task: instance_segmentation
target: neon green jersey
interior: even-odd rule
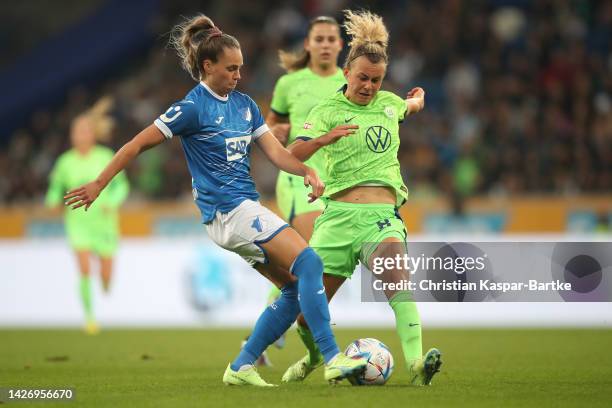
[[[290,130],[288,141],[288,145],[295,141],[310,111],[323,99],[333,94],[346,83],[342,70],[339,67],[334,75],[323,77],[316,74],[309,68],[305,68],[281,76],[276,84],[270,108],[277,114],[283,116],[289,116]],[[315,154],[305,163],[314,168],[320,173],[325,169],[320,160],[319,155]]]
[[[56,206],[63,205],[64,201],[63,197],[67,191],[94,180],[110,161],[114,154],[111,149],[101,146],[94,146],[85,156],[72,149],[62,154],[56,162],[50,176],[49,188],[46,195],[45,202],[47,206]],[[66,222],[76,222],[84,217],[92,218],[96,217],[103,218],[109,216],[109,211],[115,211],[127,197],[129,190],[129,185],[125,175],[122,171],[109,183],[86,213],[83,207],[76,210],[69,210],[65,211]]]
[[[311,111],[298,135],[310,138],[320,137],[340,125],[352,124],[360,126],[355,134],[342,138],[337,142],[320,149],[326,166],[326,187],[324,196],[328,197],[345,189],[361,184],[387,185],[393,187],[396,192],[398,207],[406,200],[408,192],[400,174],[400,166],[397,156],[400,143],[399,136],[399,122],[403,121],[407,109],[405,100],[388,91],[379,91],[373,100],[366,106],[351,103],[341,91],[323,101]]]

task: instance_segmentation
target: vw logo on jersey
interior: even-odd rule
[[[181,115],[182,113],[180,109],[180,106],[176,106],[174,107],[170,107],[165,113],[160,116],[160,118],[163,122],[168,123],[173,121]]]
[[[240,159],[244,157],[247,153],[249,145],[251,141],[251,135],[244,136],[225,139],[226,145],[227,161],[235,161]]]
[[[367,129],[366,134],[366,141],[368,148],[372,151],[376,153],[382,153],[388,150],[391,144],[391,135],[389,131],[385,128],[381,126],[372,126]]]

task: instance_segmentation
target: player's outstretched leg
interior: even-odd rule
[[[389,303],[395,313],[396,321],[396,329],[401,342],[403,352],[409,372],[411,385],[430,385],[433,377],[436,373],[440,371],[441,361],[441,354],[438,349],[434,348],[431,349],[422,357],[422,336],[421,323],[416,303],[414,301],[410,292],[405,291],[401,291],[392,296]]]
[[[252,333],[236,359],[228,367],[223,378],[224,383],[235,385],[269,386],[259,375],[254,367],[254,363],[264,350],[286,331],[296,319],[300,311],[297,282],[286,283],[281,292],[281,296],[273,304],[266,308],[259,318]]]
[[[275,302],[281,295],[281,290],[273,284],[268,293],[267,299],[266,306],[268,306]],[[254,363],[255,366],[266,366],[270,367],[273,365],[266,351],[264,350]],[[280,349],[284,347],[285,342],[286,332],[285,332],[273,343],[276,348]],[[250,335],[243,340],[241,344],[241,349],[245,346],[250,336]]]
[[[441,365],[440,353],[436,348],[429,350],[423,357],[422,352],[422,333],[421,322],[417,305],[410,291],[396,291],[386,290],[385,294],[395,315],[397,333],[400,339],[403,353],[409,373],[411,383],[417,385],[430,385],[433,377],[439,370]],[[378,245],[369,259],[383,258],[393,259],[406,253],[405,242],[396,237],[388,237],[381,242],[385,245]],[[399,267],[385,269],[381,276],[383,282],[397,283],[408,278],[406,271]]]
[[[396,330],[401,343],[403,354],[405,359],[406,367],[410,368],[415,363],[421,359],[423,354],[422,349],[422,333],[421,322],[417,306],[413,299],[412,294],[407,291],[399,291],[389,298],[389,303],[395,315],[396,325]]]
[[[430,385],[435,374],[440,371],[440,368],[442,364],[440,351],[436,348],[432,348],[424,355],[422,359],[415,361],[409,370],[411,377],[411,384],[419,386],[425,386]]]
[[[324,377],[329,383],[334,383],[348,377],[358,375],[366,369],[367,361],[363,358],[350,358],[341,353],[338,347],[330,325],[330,318],[327,299],[322,277],[323,273],[323,264],[320,258],[309,246],[301,252],[293,263],[292,272],[298,279],[299,298],[301,310],[316,343],[325,361],[325,370]]]

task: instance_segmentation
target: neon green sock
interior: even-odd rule
[[[407,367],[410,369],[415,360],[420,360],[422,357],[422,334],[421,323],[416,303],[414,301],[410,292],[406,291],[402,291],[395,294],[389,301],[389,303],[395,313],[396,321],[396,329],[401,342],[403,352]]]
[[[86,319],[89,323],[94,321],[93,310],[93,305],[91,291],[91,280],[89,276],[81,276],[80,283],[80,294],[85,314]]]
[[[311,364],[316,364],[323,360],[323,356],[320,352],[315,342],[311,331],[307,328],[301,327],[299,324],[297,327],[297,331],[302,341],[306,347],[310,356],[310,360]]]

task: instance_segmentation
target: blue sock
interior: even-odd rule
[[[298,300],[298,286],[296,281],[287,285],[281,289],[281,296],[273,303],[266,308],[257,321],[252,333],[236,359],[231,364],[231,369],[236,371],[242,366],[246,364],[253,364],[268,346],[278,339],[282,334],[286,332],[296,319],[300,311]]]
[[[291,272],[298,277],[299,303],[301,310],[326,363],[330,361],[339,351],[330,324],[330,318],[327,300],[324,290],[322,278],[323,270],[323,264],[320,258],[312,248],[308,247],[300,253],[293,263]]]

